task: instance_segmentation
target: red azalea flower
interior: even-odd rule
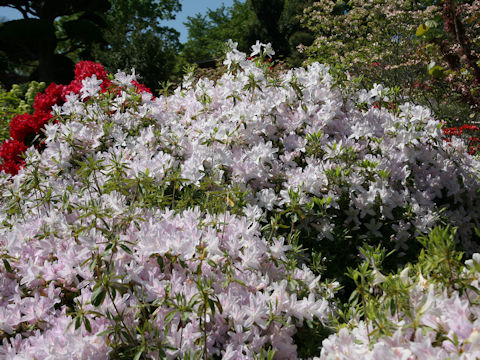
[[[55,103],[55,99],[52,98],[46,94],[42,94],[40,93],[36,96],[33,107],[35,111],[47,112],[51,111],[51,106]]]
[[[49,112],[37,112],[33,115],[27,114],[19,115],[15,116],[12,120],[10,124],[10,136],[14,139],[20,142],[24,142],[34,135],[39,134],[44,125],[48,123],[52,116]]]
[[[101,89],[103,93],[108,91],[112,86],[113,85],[111,81],[107,78],[106,77],[100,85]]]
[[[465,130],[470,130],[475,131],[479,129],[478,126],[475,125],[465,124],[460,127],[460,131],[463,132]]]
[[[23,164],[23,162],[17,162],[9,160],[7,160],[0,164],[0,172],[3,171],[4,171],[9,174],[14,175],[16,175]]]
[[[34,115],[34,130],[36,134],[39,134],[44,127],[53,117],[50,112],[44,113],[46,112],[36,112]]]
[[[10,139],[3,142],[0,146],[0,157],[4,159],[4,163],[10,161],[17,162],[22,161],[21,154],[27,150],[27,146],[23,143],[14,139]]]
[[[19,115],[13,117],[10,123],[10,127],[9,131],[12,138],[20,142],[24,142],[26,138],[36,133],[36,125],[37,121],[33,115],[27,114]]]
[[[65,87],[65,85],[53,83],[51,83],[45,90],[45,94],[53,98],[61,98],[62,93]]]
[[[63,96],[66,86],[61,84],[51,83],[45,90],[44,94],[39,93],[35,99],[34,107],[35,111],[45,112],[50,113],[52,105],[61,105],[64,101],[64,96]]]
[[[64,102],[64,98],[62,97],[64,89],[64,85],[60,87],[56,88],[54,93],[50,93],[41,94],[39,93],[36,97],[34,103],[34,108],[35,112],[39,112],[50,113],[51,109],[53,105],[60,105]],[[57,85],[53,83],[49,86],[50,89],[51,85]]]
[[[75,80],[82,80],[89,77],[96,75],[97,79],[105,80],[107,77],[107,73],[104,68],[100,63],[96,63],[91,61],[82,61],[77,63],[75,67]]]
[[[82,81],[80,80],[73,80],[69,85],[65,87],[62,93],[62,98],[66,100],[66,96],[71,94],[73,92],[74,94],[78,94],[80,91],[82,87]]]
[[[133,80],[132,83],[139,92],[146,92],[150,94],[152,94],[151,89],[142,84],[138,83],[137,81]]]

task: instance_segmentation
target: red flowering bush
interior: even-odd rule
[[[66,95],[73,93],[78,94],[82,87],[82,81],[93,76],[102,81],[100,86],[103,92],[107,91],[112,85],[111,81],[107,78],[107,73],[101,64],[90,61],[82,61],[75,65],[75,79],[68,85],[64,85],[52,83],[45,89],[44,93],[38,93],[35,99],[33,107],[34,113],[14,116],[11,121],[9,131],[11,139],[4,142],[0,145],[0,172],[4,171],[13,175],[16,174],[23,164],[22,153],[26,151],[29,146],[33,145],[38,146],[41,142],[42,130],[46,124],[53,118],[51,112],[53,105],[62,105],[66,99]],[[150,89],[141,84],[134,82],[135,87],[141,92],[146,91],[151,93]]]
[[[34,107],[35,112],[48,113],[50,112],[53,105],[59,105],[63,103],[64,99],[63,93],[66,87],[63,85],[58,85],[52,82],[45,90],[44,94],[39,93],[35,98]]]
[[[91,76],[96,75],[97,79],[101,79],[103,80],[107,78],[107,73],[103,67],[100,63],[95,63],[91,61],[82,61],[77,63],[75,69],[75,80],[83,80],[88,77],[93,77]]]
[[[138,92],[146,92],[152,94],[151,89],[142,84],[137,82],[138,81],[133,80],[132,83],[134,85]]]
[[[478,134],[479,128],[477,125],[468,124],[464,124],[463,126],[457,127],[443,128],[443,133],[445,137],[444,140],[447,142],[451,142],[452,137],[465,137],[467,141],[468,149],[469,154],[473,155],[477,154],[480,150],[480,139],[475,135]]]
[[[10,134],[11,138],[16,140],[20,142],[24,142],[29,135],[34,134],[37,127],[35,119],[33,115],[29,114],[24,114],[22,115],[18,115],[13,118],[10,124]]]
[[[102,80],[101,87],[102,91],[107,91],[110,86],[112,85],[110,81],[107,76],[108,74],[100,63],[95,63],[91,61],[82,61],[77,63],[74,70],[75,74],[75,78],[69,85],[64,87],[62,94],[62,99],[65,100],[66,95],[71,93],[78,94],[82,87],[82,81],[87,78],[95,75],[97,79]]]

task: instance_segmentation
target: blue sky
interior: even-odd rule
[[[219,7],[223,4],[226,6],[230,6],[233,4],[233,0],[180,0],[182,7],[182,11],[176,14],[176,20],[166,22],[166,25],[174,28],[181,33],[180,40],[182,43],[186,41],[187,37],[187,30],[183,23],[187,20],[187,16],[192,16],[198,13],[205,14],[208,8],[215,9]],[[21,18],[21,15],[19,11],[5,7],[0,7],[0,17],[11,19]]]

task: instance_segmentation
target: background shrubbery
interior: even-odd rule
[[[39,92],[43,91],[45,87],[45,83],[39,83],[35,81],[19,85],[13,85],[11,89],[8,91],[0,87],[0,141],[4,141],[10,137],[9,130],[9,126],[11,121],[14,116],[26,113],[32,113],[35,98]]]
[[[430,108],[438,118],[452,126],[456,126],[479,121],[480,92],[480,68],[478,55],[480,51],[479,4],[477,0],[447,1],[358,1],[314,0],[243,1],[235,0],[231,7],[223,6],[189,18],[186,23],[189,34],[186,44],[179,44],[177,31],[162,25],[163,20],[172,19],[182,6],[178,0],[171,0],[135,2],[120,0],[70,5],[54,8],[55,17],[48,15],[56,1],[27,1],[29,6],[5,0],[0,4],[18,8],[29,18],[3,24],[0,30],[0,52],[3,65],[0,77],[8,90],[12,79],[27,76],[36,81],[69,83],[73,64],[81,60],[98,60],[110,71],[135,69],[144,77],[143,82],[157,94],[168,81],[178,84],[184,74],[187,65],[212,66],[224,52],[224,44],[229,38],[238,43],[240,50],[245,51],[257,40],[271,43],[276,50],[276,58],[290,67],[317,61],[328,64],[340,74],[348,72],[367,89],[377,82],[396,91],[398,97]],[[22,38],[19,29],[27,29],[45,43],[46,39],[55,46],[35,47],[29,38]]]

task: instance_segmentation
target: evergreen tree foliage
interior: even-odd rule
[[[102,30],[106,24],[103,15],[110,7],[109,0],[71,0],[67,1],[55,0],[1,0],[0,6],[8,7],[21,11],[23,19],[8,21],[0,25],[0,50],[4,55],[6,61],[14,71],[22,71],[32,79],[48,82],[69,82],[74,64],[75,56],[85,58],[91,57],[91,44],[103,42]]]
[[[209,9],[205,15],[199,14],[187,18],[188,40],[184,46],[182,52],[187,61],[194,62],[215,58],[224,53],[223,46],[228,39],[231,39],[239,44],[239,49],[247,51],[251,44],[247,38],[252,26],[256,19],[254,14],[250,7],[249,2],[242,2],[238,0],[234,0],[233,6],[229,7],[223,5],[215,10]]]
[[[222,52],[224,44],[229,38],[238,43],[239,50],[249,52],[249,46],[259,40],[264,43],[271,43],[276,52],[276,56],[285,59],[291,64],[299,64],[302,57],[296,49],[299,44],[310,45],[314,37],[300,22],[300,17],[303,13],[303,9],[312,4],[313,0],[274,0],[266,1],[262,0],[248,1],[235,0],[231,7],[222,6],[215,10],[209,10],[206,15],[197,14],[193,17],[189,17],[186,23],[189,33],[188,40],[183,49],[183,54],[188,62],[196,62],[217,57]]]
[[[168,80],[174,69],[177,60],[176,55],[180,51],[179,33],[171,28],[162,25],[162,21],[174,19],[175,13],[181,10],[181,6],[179,0],[111,0],[112,7],[107,13],[107,29],[104,34],[106,41],[105,45],[96,47],[94,52],[96,60],[100,61],[110,71],[122,70],[129,71],[133,68],[142,75],[143,83],[154,90],[160,88],[159,83]]]

